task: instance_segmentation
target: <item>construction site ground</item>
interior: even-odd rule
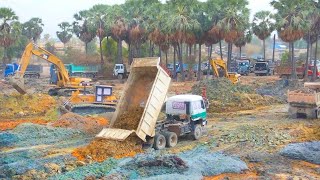
[[[168,95],[191,93],[200,94],[200,86],[208,85],[206,90],[209,98],[213,98],[210,105],[208,116],[208,123],[203,136],[200,140],[195,141],[188,137],[179,138],[178,146],[158,151],[151,149],[144,149],[136,148],[113,156],[104,154],[99,157],[100,150],[91,149],[90,155],[84,156],[77,152],[87,152],[85,147],[108,148],[113,152],[118,147],[102,146],[97,140],[94,144],[95,135],[104,127],[108,126],[110,119],[99,115],[82,116],[71,113],[62,114],[59,110],[59,106],[66,98],[49,97],[46,93],[48,88],[47,79],[41,79],[28,83],[35,88],[30,88],[29,94],[22,96],[17,94],[6,81],[0,81],[0,179],[320,179],[320,119],[289,119],[287,111],[286,94],[287,90],[301,87],[302,82],[293,82],[282,80],[275,76],[265,76],[257,77],[252,75],[242,77],[240,85],[229,88],[229,84],[224,80],[213,81],[210,79],[202,81],[198,86],[196,81],[178,82],[172,82]],[[101,80],[100,84],[113,85],[115,94],[119,99],[125,86],[122,82],[112,81],[112,84]],[[218,85],[227,87],[214,87]],[[133,142],[127,142],[129,146]],[[222,97],[212,97],[218,95]]]

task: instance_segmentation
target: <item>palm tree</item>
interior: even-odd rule
[[[168,16],[164,29],[167,29],[170,34],[172,34],[173,39],[177,44],[177,50],[178,58],[181,69],[182,81],[186,80],[185,79],[185,75],[183,65],[182,47],[184,42],[185,42],[187,33],[191,33],[196,30],[194,29],[198,29],[200,28],[200,24],[197,20],[192,18],[192,5],[197,1],[190,0],[186,1],[180,0],[173,0],[167,2],[169,6],[173,13]]]
[[[241,57],[242,51],[242,47],[246,45],[246,44],[251,42],[252,38],[252,34],[250,30],[247,30],[244,34],[244,36],[242,36],[238,39],[235,42],[235,46],[239,48],[240,52],[239,50],[239,57]]]
[[[67,22],[63,22],[57,25],[60,27],[61,31],[58,31],[56,32],[57,36],[59,39],[64,45],[65,47],[65,44],[69,42],[72,36],[72,25]]]
[[[292,78],[297,80],[296,67],[296,63],[294,59],[294,42],[302,38],[305,32],[309,31],[311,24],[307,19],[315,7],[309,0],[275,0],[270,3],[279,12],[275,14],[276,24],[276,28],[278,32],[280,38],[284,41],[289,43],[289,48],[291,61],[292,71]]]
[[[28,38],[33,40],[35,42],[39,39],[42,32],[43,32],[43,28],[42,28],[44,25],[41,18],[31,18],[31,19],[23,24],[22,34],[23,34],[28,37]]]
[[[105,37],[106,37],[111,33],[110,29],[110,22],[106,21],[109,19],[103,17],[110,15],[109,14],[110,12],[109,10],[110,6],[101,4],[97,4],[99,5],[94,5],[88,12],[89,20],[93,26],[95,32],[96,30],[96,34],[99,40],[100,56],[101,64],[103,67],[104,63],[102,48],[102,42]]]
[[[265,39],[269,37],[272,32],[275,28],[275,24],[272,22],[273,16],[270,11],[260,11],[255,14],[253,19],[252,26],[253,33],[261,40],[263,41],[263,50],[264,60],[266,60],[266,54],[265,43]]]
[[[232,44],[238,39],[242,36],[244,36],[244,30],[247,28],[249,20],[249,9],[245,6],[249,5],[247,0],[227,0],[229,1],[224,1],[223,4],[224,17],[218,22],[217,26],[221,29],[224,34],[224,39],[228,44],[228,58],[227,62],[228,70],[230,70],[231,57],[232,51]]]
[[[4,52],[3,63],[6,64],[7,62],[8,57],[7,48],[14,44],[18,36],[21,32],[21,24],[17,21],[18,19],[13,10],[9,8],[0,8],[0,46],[3,47],[4,47]]]
[[[85,51],[87,55],[88,49],[88,45],[95,37],[95,32],[94,25],[88,20],[89,16],[89,13],[86,9],[85,11],[81,11],[73,16],[75,20],[73,23],[73,32],[79,39],[85,43]]]

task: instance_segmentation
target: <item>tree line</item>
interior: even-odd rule
[[[318,43],[320,18],[319,14],[320,4],[319,0],[274,0],[270,2],[276,13],[274,14],[269,11],[262,11],[255,13],[252,21],[249,20],[250,13],[247,0],[209,0],[202,2],[195,0],[167,0],[164,4],[157,0],[126,0],[124,4],[111,6],[103,4],[95,5],[89,9],[80,11],[73,16],[73,22],[62,22],[58,25],[60,29],[56,34],[62,43],[67,43],[73,35],[83,41],[87,50],[88,43],[97,37],[99,42],[101,65],[105,63],[102,52],[103,40],[111,38],[117,42],[117,63],[123,63],[122,46],[123,41],[128,45],[128,60],[130,64],[134,57],[142,57],[141,47],[147,45],[149,49],[149,56],[155,56],[156,51],[161,58],[161,53],[165,53],[166,61],[169,49],[173,49],[174,53],[173,63],[183,64],[185,54],[189,57],[196,53],[193,47],[198,46],[198,80],[201,76],[201,49],[203,45],[208,46],[211,53],[213,44],[219,44],[221,58],[226,59],[229,66],[232,59],[232,49],[233,45],[240,48],[250,42],[253,34],[263,41],[263,54],[265,60],[265,41],[273,31],[277,31],[278,36],[285,42],[289,43],[290,59],[292,70],[292,78],[296,78],[294,52],[294,42],[302,38],[309,44]],[[13,11],[7,8],[0,8],[0,46],[4,47],[7,58],[9,49],[16,41],[20,41],[21,35],[36,41],[41,34],[43,25],[40,18],[34,18],[22,25]],[[222,40],[228,44],[228,50],[227,57],[223,57],[221,45]],[[185,78],[183,66],[181,66],[182,80]],[[308,56],[305,63],[308,68]]]

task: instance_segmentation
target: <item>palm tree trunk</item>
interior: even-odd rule
[[[304,80],[307,81],[308,79],[308,74],[309,60],[309,56],[310,42],[310,32],[308,32],[308,36],[307,47],[307,55],[304,66],[305,70],[304,68]]]
[[[165,51],[166,61],[166,68],[168,64],[168,51],[169,50]]]
[[[213,46],[211,43],[209,50],[209,62],[208,66],[207,79],[209,79],[211,73],[210,70],[211,66],[210,65],[210,61],[212,58],[212,46]]]
[[[198,81],[202,80],[201,79],[201,45],[199,42],[199,50],[198,65],[197,80]]]
[[[101,62],[101,66],[105,65],[104,64],[103,54],[102,49],[102,39],[99,39],[100,53]]]
[[[314,65],[313,70],[313,74],[312,81],[315,81],[317,78],[317,73],[318,69],[317,71],[317,65],[316,67],[317,63],[317,56],[318,42],[318,36],[316,36],[316,41],[315,52]]]
[[[178,43],[178,49],[180,49],[180,53],[178,54],[180,54],[179,61],[181,63],[179,63],[181,67],[180,71],[181,69],[182,80],[184,83],[185,79],[185,74],[184,69],[183,58],[182,53],[183,55],[183,50],[182,43],[179,44],[181,44],[180,48]]]
[[[122,42],[120,38],[118,40],[118,59],[117,57],[118,62],[116,63],[121,63],[122,64],[123,63],[122,58]]]
[[[194,44],[194,51],[193,55],[196,56],[196,44]]]
[[[177,80],[176,71],[176,46],[174,46],[174,56],[173,69],[173,78]]]
[[[274,62],[275,54],[275,42],[276,38],[275,40],[276,36],[274,33],[273,42],[273,49],[272,62]]]
[[[239,50],[240,48],[240,53],[239,57],[241,60],[242,55],[241,57],[242,51],[242,47],[240,45]]]
[[[152,43],[150,39],[149,41],[149,55],[151,58],[152,54]]]
[[[87,56],[88,47],[88,43],[85,43],[85,53]]]
[[[160,65],[162,63],[161,56],[161,46],[159,44],[159,53],[160,61]]]
[[[297,79],[296,68],[296,62],[294,56],[294,42],[291,42],[291,56],[292,70],[292,79],[295,79],[293,80]]]
[[[132,48],[131,43],[128,43],[128,60],[130,66],[132,62]]]
[[[263,41],[263,53],[264,61],[266,61],[266,55],[265,42],[265,38]]]
[[[228,54],[227,67],[227,71],[230,71],[231,65],[230,67],[232,55],[232,43],[228,43]]]
[[[222,47],[222,43],[220,39],[219,43],[220,51],[220,56],[223,61]]]

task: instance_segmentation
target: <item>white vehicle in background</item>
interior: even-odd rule
[[[124,64],[115,64],[113,71],[113,76],[117,77],[119,79],[123,79],[127,78],[130,72],[129,73],[130,68],[126,68],[128,67]]]

